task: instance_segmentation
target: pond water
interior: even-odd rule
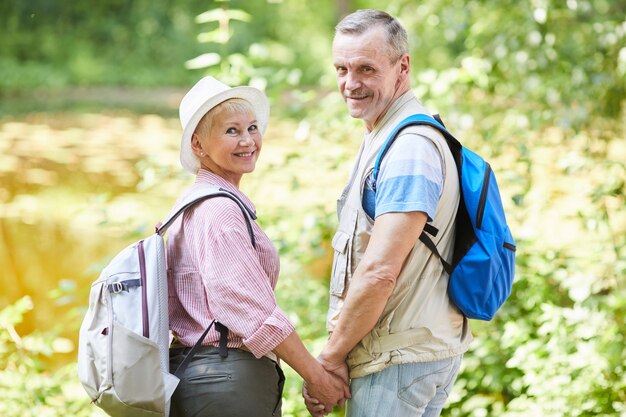
[[[22,335],[37,329],[44,330],[60,328],[69,341],[74,341],[90,284],[100,266],[115,249],[133,238],[128,232],[146,226],[159,214],[160,205],[156,198],[169,194],[167,189],[154,190],[144,199],[138,190],[158,187],[141,183],[149,170],[158,167],[144,162],[152,158],[162,158],[163,163],[158,165],[165,175],[176,161],[175,142],[178,127],[177,120],[154,115],[69,113],[33,113],[17,117],[3,117],[0,122],[0,283],[3,289],[0,293],[0,308],[26,295],[31,297],[34,307],[17,330]],[[71,350],[71,344],[66,344],[65,350]]]

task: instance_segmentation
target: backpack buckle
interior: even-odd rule
[[[125,290],[125,286],[123,283],[119,282],[114,282],[110,284],[109,285],[109,291],[112,293],[116,294],[121,292]]]

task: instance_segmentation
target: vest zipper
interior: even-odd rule
[[[149,339],[149,324],[148,315],[147,292],[147,280],[145,260],[145,255],[143,243],[143,240],[138,242],[138,249],[140,272],[141,285],[142,305],[143,336]]]
[[[489,164],[490,163],[486,163],[486,167],[483,182],[483,186],[482,188],[477,211],[476,226],[477,228],[481,228],[485,209],[488,191],[491,174],[491,168]]]

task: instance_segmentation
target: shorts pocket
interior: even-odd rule
[[[183,379],[188,384],[209,384],[224,383],[233,379],[232,371],[230,367],[231,362],[227,360],[223,361],[219,356],[217,351],[208,353],[203,352],[196,354],[185,372]]]
[[[334,250],[334,256],[330,287],[330,291],[332,295],[343,296],[346,288],[346,283],[350,274],[351,242],[350,236],[346,233],[341,231],[337,231],[332,240],[332,246]]]
[[[453,358],[431,362],[416,363],[399,366],[398,381],[398,398],[403,401],[417,408],[422,408],[434,398],[439,388],[443,387],[452,368]]]
[[[186,382],[189,384],[205,384],[225,382],[231,379],[231,377],[229,374],[216,372],[207,372],[205,373],[191,375],[186,378]]]

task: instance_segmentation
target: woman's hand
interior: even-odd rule
[[[305,405],[312,417],[321,417],[325,415],[325,406],[316,399],[310,396],[308,391],[306,381],[302,388],[302,395],[304,399]]]
[[[332,378],[335,382],[339,379],[342,382],[343,394],[342,398],[338,399],[335,403],[329,404],[322,400],[317,396],[311,386],[305,382],[302,393],[307,409],[313,417],[320,417],[331,412],[335,404],[343,406],[346,400],[350,398],[349,381],[349,371],[345,361],[337,362],[333,362],[324,356],[324,352],[318,357],[318,361],[322,367]]]
[[[316,417],[330,413],[336,404],[342,405],[350,395],[347,365],[339,366],[327,361],[332,370],[326,369],[320,361],[315,359],[306,349],[297,333],[293,331],[287,338],[274,349],[275,353],[286,362],[302,377],[305,382],[307,397],[311,399],[309,412]]]
[[[347,398],[350,398],[350,392],[348,383],[340,376],[324,368],[320,362],[319,369],[315,374],[315,377],[305,382],[302,393],[305,400],[305,404],[312,416],[317,417],[330,413],[335,405],[343,406]]]

